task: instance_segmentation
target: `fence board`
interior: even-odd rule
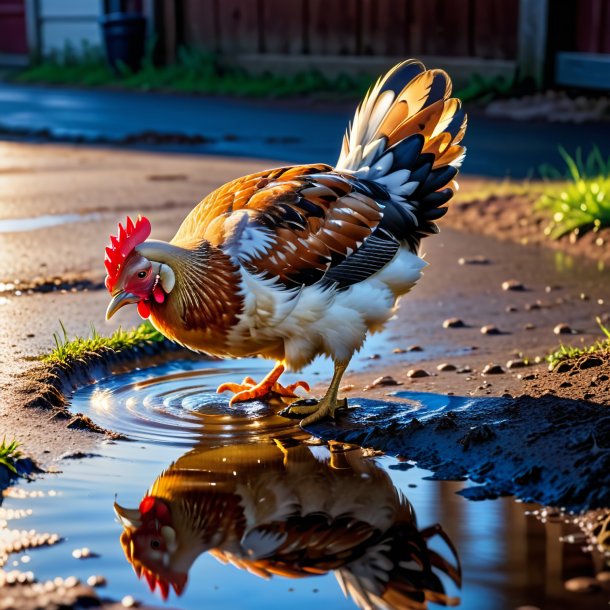
[[[359,51],[359,9],[357,0],[343,0],[337,3],[330,0],[307,0],[308,22],[308,36],[309,50],[310,54],[347,55],[356,55]]]
[[[209,51],[218,52],[222,50],[221,45],[220,30],[218,21],[219,17],[217,8],[218,0],[183,0],[184,12],[183,26],[184,30],[183,35],[183,40],[186,45],[205,49]]]
[[[262,8],[262,52],[294,55],[302,53],[306,50],[304,35],[307,24],[304,14],[305,0],[264,0]]]
[[[259,0],[222,0],[218,4],[221,44],[223,52],[228,54],[255,53],[259,51]]]
[[[403,56],[408,54],[408,2],[404,0],[400,1],[392,0],[361,0],[362,14],[361,20],[362,28],[360,52],[365,55],[386,56]]]

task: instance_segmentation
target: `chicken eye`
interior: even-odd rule
[[[147,273],[146,271],[140,271],[138,274],[138,278],[140,278],[142,279],[146,277]]]
[[[153,539],[152,541],[151,539],[150,545],[153,550],[157,550],[159,549],[161,545],[159,540],[155,539]]]

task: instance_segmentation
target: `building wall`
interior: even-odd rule
[[[100,28],[98,20],[103,11],[103,0],[38,0],[38,6],[37,29],[39,38],[38,47],[41,55],[47,55],[55,51],[61,51],[69,46],[78,51],[82,49],[84,44],[90,47],[98,47],[102,44]]]

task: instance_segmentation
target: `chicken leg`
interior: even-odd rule
[[[288,398],[299,398],[295,391],[299,386],[307,391],[311,390],[306,382],[301,380],[288,386],[281,385],[278,381],[279,378],[285,370],[285,365],[281,362],[277,362],[273,369],[262,381],[258,383],[250,377],[246,377],[241,384],[233,383],[223,383],[217,389],[217,393],[222,393],[226,391],[231,391],[235,393],[230,401],[230,405],[234,405],[235,403],[275,396],[281,399]]]
[[[307,416],[299,423],[302,427],[316,422],[327,416],[334,418],[335,412],[338,408],[346,406],[346,400],[338,401],[337,397],[341,380],[349,363],[349,360],[342,362],[335,361],[333,378],[325,395],[317,404],[305,405],[294,404],[289,406],[282,414],[289,416]]]

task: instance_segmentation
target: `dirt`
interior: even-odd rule
[[[507,189],[502,183],[497,183],[499,194],[486,194],[479,198],[475,192],[483,186],[486,192],[491,188],[489,182],[468,179],[464,181],[463,190],[467,196],[463,199],[457,199],[452,205],[451,213],[446,214],[441,221],[441,226],[451,227],[461,231],[486,235],[502,240],[507,240],[520,244],[552,249],[563,256],[564,265],[570,265],[570,257],[585,257],[601,265],[610,265],[610,228],[602,229],[598,232],[590,231],[577,238],[572,235],[567,235],[555,241],[543,233],[548,223],[548,217],[534,211],[534,206],[542,191],[541,183],[531,183],[532,193],[500,194]],[[468,197],[468,193],[474,193],[473,198]]]

